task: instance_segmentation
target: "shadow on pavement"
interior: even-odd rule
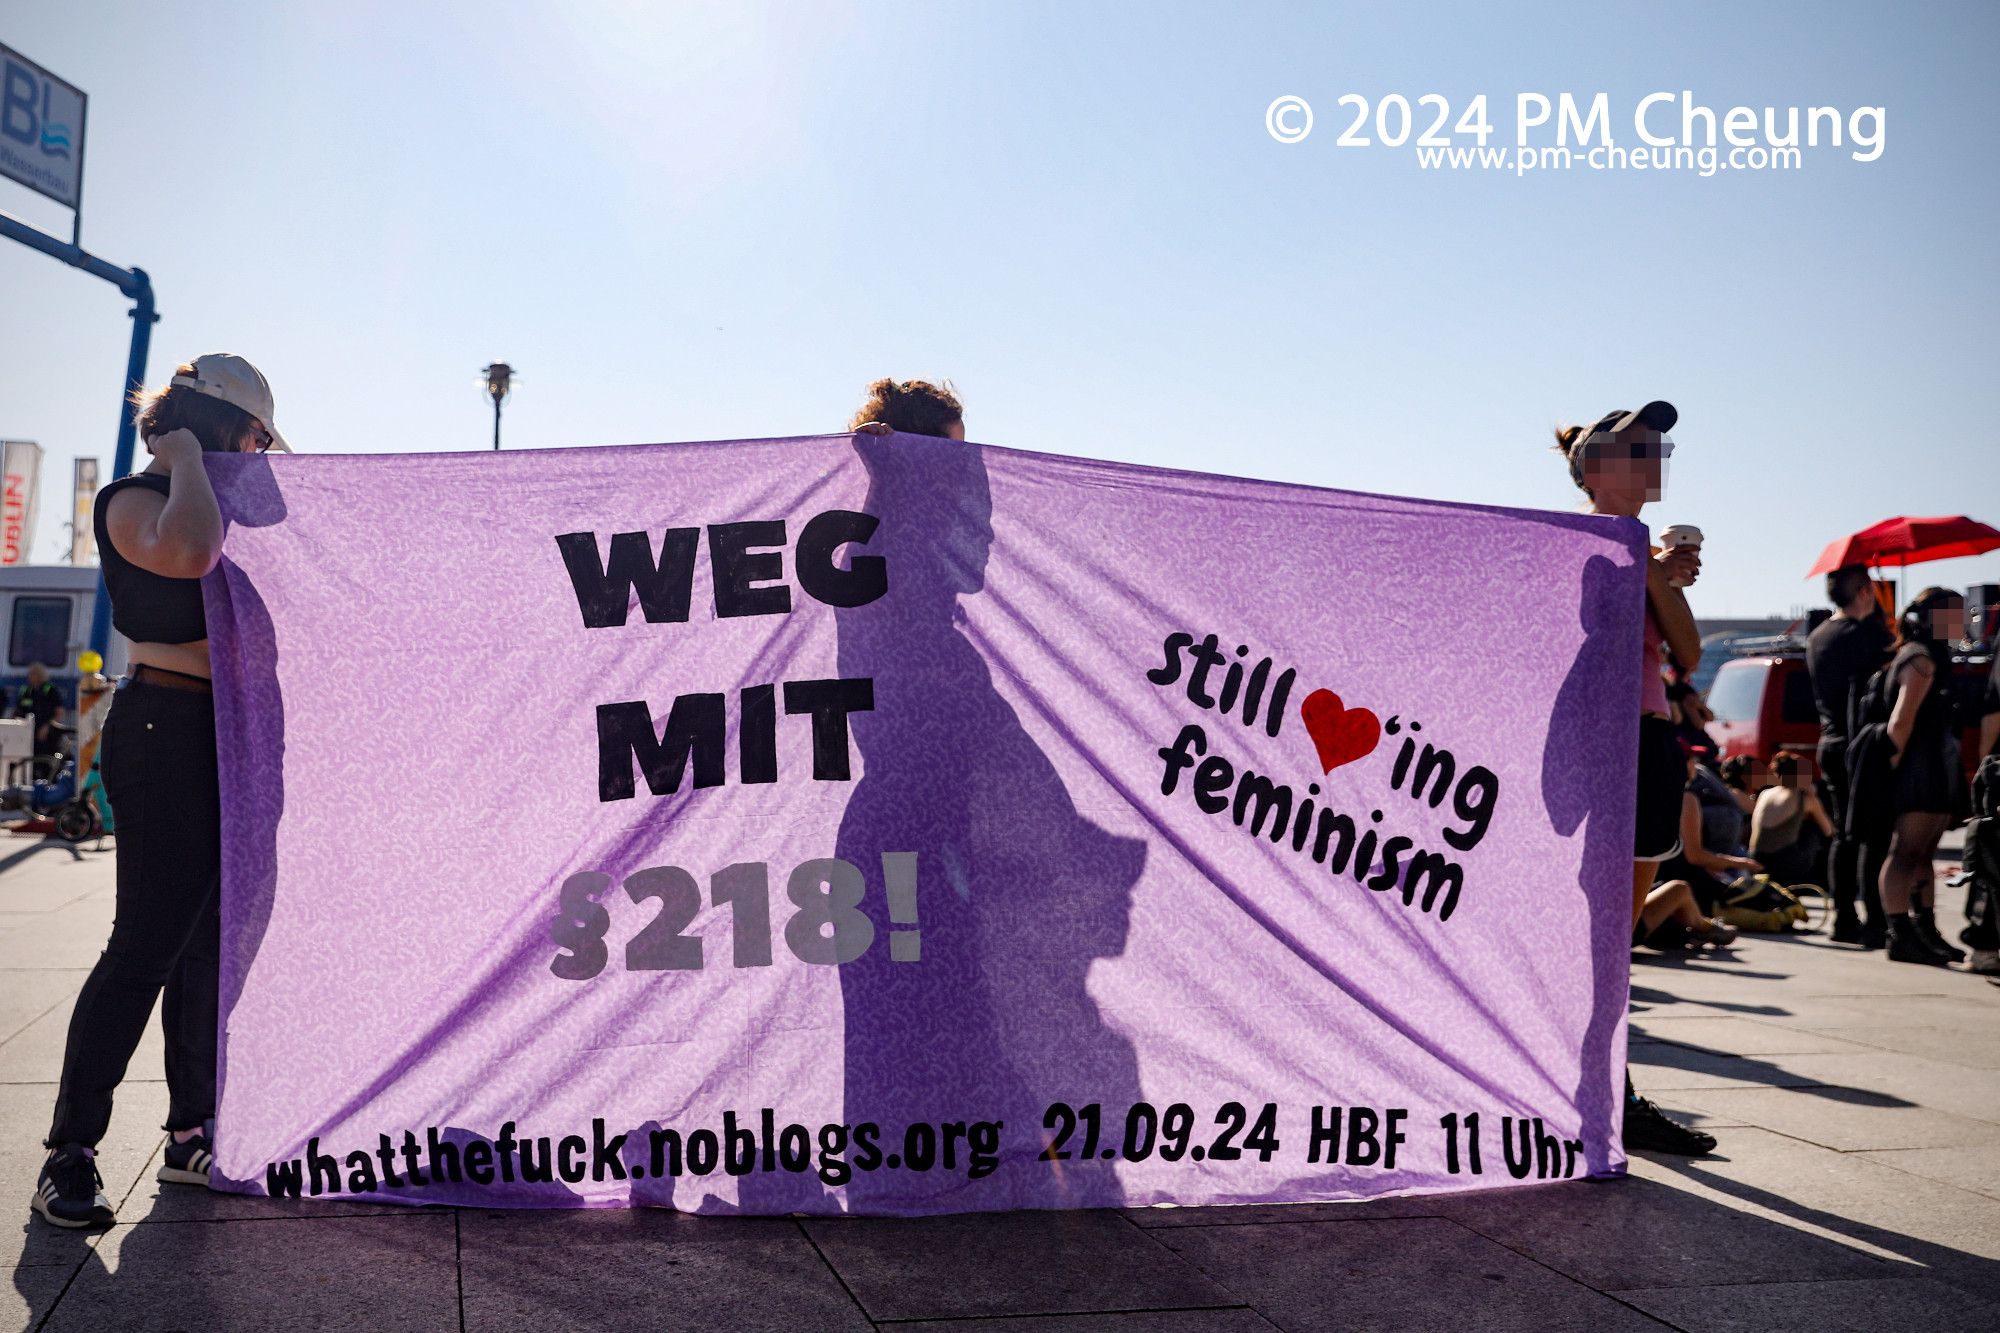
[[[1993,1301],[2000,1292],[2000,1262],[1807,1205],[1713,1171],[1701,1160],[1654,1159],[1671,1172],[1712,1190],[1806,1224],[1873,1246],[1931,1270],[1936,1276]],[[1987,1327],[2000,1326],[1999,1320]]]
[[[1777,1005],[1762,1005],[1690,998],[1635,984],[1631,989],[1631,999],[1635,1009],[1657,1005],[1688,1004],[1725,1013],[1765,1016],[1791,1016],[1793,1011]]]
[[[1886,1108],[1912,1107],[1919,1104],[1896,1096],[1837,1085],[1814,1083],[1762,1059],[1654,1037],[1646,1042],[1633,1042],[1628,1055],[1632,1064],[1718,1076],[1853,1105]]]
[[[359,1215],[330,1206],[261,1200],[247,1210],[241,1197],[179,1190],[155,1199],[148,1215],[100,1232],[59,1231],[31,1218],[14,1275],[16,1291],[31,1312],[22,1333],[76,1329],[219,1333],[234,1328],[381,1327],[392,1321],[379,1319],[422,1281],[450,1284],[451,1297],[436,1304],[435,1315],[456,1321],[455,1226],[449,1209],[400,1209]]]
[[[1653,1160],[1681,1178],[1775,1217],[1653,1179],[1581,1182],[1341,1204],[1124,1211],[1172,1259],[1110,1283],[1104,1228],[1050,1226],[1048,1214],[1013,1214],[1045,1238],[1029,1265],[987,1252],[976,1294],[967,1289],[966,1248],[1011,1215],[965,1214],[924,1219],[918,1245],[898,1218],[838,1221],[843,1244],[816,1256],[787,1221],[633,1212],[399,1210],[398,1216],[316,1216],[305,1205],[263,1205],[251,1216],[203,1222],[177,1206],[116,1229],[92,1248],[85,1237],[30,1227],[15,1284],[36,1311],[27,1328],[206,1329],[315,1325],[365,1327],[378,1315],[399,1326],[442,1329],[590,1311],[592,1328],[732,1327],[787,1319],[794,1328],[857,1326],[846,1291],[878,1320],[903,1292],[957,1292],[989,1318],[1183,1308],[1189,1282],[1204,1280],[1285,1327],[1638,1327],[1629,1307],[1701,1305],[1704,1326],[1753,1319],[1759,1284],[1781,1284],[1804,1327],[1821,1321],[1811,1301],[1840,1302],[1863,1281],[1931,1277],[1986,1300],[2000,1288],[2000,1263],[1936,1243],[1800,1204],[1719,1175],[1715,1163]],[[1967,1327],[1967,1297],[1900,1282],[1892,1290],[1914,1327]],[[1052,1268],[1077,1275],[1054,1287],[1036,1275]]]
[[[1666,954],[1634,951],[1632,961],[1635,973],[1641,970],[1657,970],[1723,977],[1733,980],[1762,980],[1783,981],[1792,979],[1792,973],[1757,971],[1738,966],[1717,967],[1709,966],[1707,956],[1684,953]]]
[[[0,874],[12,869],[42,852],[59,849],[68,852],[73,860],[80,861],[86,859],[86,849],[54,836],[46,836],[39,841],[22,847],[0,858]],[[99,854],[100,848],[87,849],[92,854]],[[113,849],[106,847],[100,850],[107,853]]]

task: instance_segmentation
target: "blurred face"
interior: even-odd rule
[[[1952,642],[1964,639],[1967,635],[1968,622],[1964,603],[1955,601],[1948,601],[1933,608],[1930,615],[1932,637],[1942,642]]]
[[[45,667],[38,663],[30,666],[27,672],[27,679],[30,684],[37,687],[47,682],[48,674]]]
[[[1586,442],[1582,468],[1585,483],[1600,506],[1634,514],[1640,506],[1663,498],[1666,462],[1673,449],[1672,441],[1661,432],[1636,424],[1615,434],[1597,433]]]

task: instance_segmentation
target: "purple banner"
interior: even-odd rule
[[[229,530],[222,567],[206,582],[223,778],[223,1063],[216,1174],[244,1192],[504,1206],[668,1205],[689,1211],[926,1213],[1007,1208],[1328,1200],[1618,1173],[1644,533],[1632,521],[1340,493],[905,437],[846,437],[455,455],[209,458]]]

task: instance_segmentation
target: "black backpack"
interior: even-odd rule
[[[1987,823],[1996,829],[2000,829],[2000,751],[1985,757],[1976,772],[1972,784],[1972,813],[1974,818]]]
[[[1848,733],[1850,737],[1857,735],[1862,728],[1872,723],[1886,724],[1890,718],[1897,689],[1893,682],[1896,662],[1893,656],[1889,662],[1871,674],[1863,688],[1851,697]]]
[[[1961,878],[1967,890],[1965,914],[1969,923],[1960,938],[1975,949],[2000,949],[2000,753],[1987,756],[1981,763],[1972,784],[1974,816],[1968,824],[1962,859],[1964,870]]]

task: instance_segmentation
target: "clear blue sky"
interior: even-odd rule
[[[474,450],[489,445],[477,367],[498,356],[521,369],[505,438],[524,448],[836,431],[873,376],[951,376],[966,399],[972,438],[998,444],[1409,495],[1571,509],[1578,499],[1547,444],[1551,424],[1667,396],[1683,410],[1668,497],[1652,521],[1698,523],[1710,536],[1698,614],[1777,613],[1818,598],[1803,573],[1825,540],[1888,515],[1966,512],[2000,524],[1997,146],[1991,89],[2000,13],[1991,3],[1451,6],[769,3],[162,4],[23,0],[0,15],[0,38],[91,94],[85,245],[152,274],[162,304],[150,372],[207,349],[248,354],[273,380],[279,425],[302,451]],[[1336,149],[1342,93],[1492,97],[1497,142],[1511,141],[1515,93],[1609,93],[1621,142],[1639,96],[1688,88],[1706,105],[1887,107],[1887,151],[1871,164],[1822,148],[1791,174],[1425,173],[1407,148]],[[37,556],[63,552],[71,457],[110,457],[128,321],[112,288],[15,245],[0,244],[0,436],[39,439],[51,452]],[[1264,107],[1286,92],[1315,104],[1314,136],[1285,146],[1265,133]],[[67,234],[66,213],[3,181],[0,209]],[[1920,570],[1924,582],[2000,581],[1999,555]]]

